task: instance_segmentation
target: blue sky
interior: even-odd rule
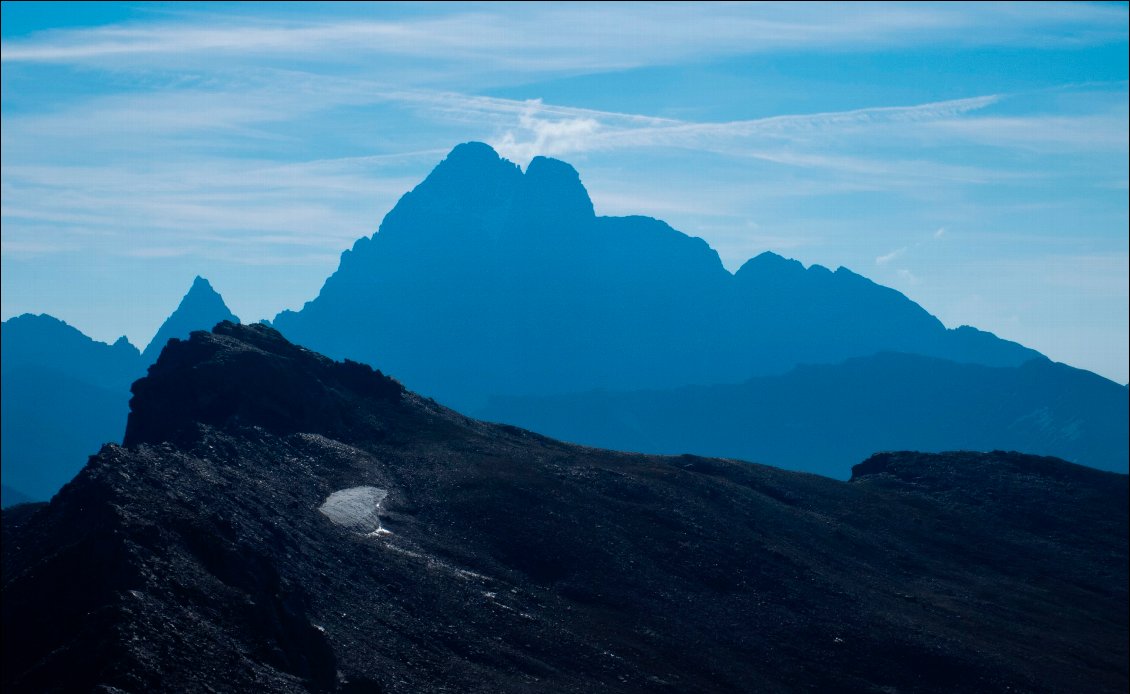
[[[2,316],[48,312],[105,341],[124,334],[143,347],[198,274],[207,276],[243,320],[266,318],[313,298],[353,239],[373,233],[390,207],[460,141],[484,140],[521,165],[536,153],[563,158],[578,168],[600,214],[648,214],[710,242],[731,270],[764,249],[833,268],[842,265],[904,292],[951,326],[971,324],[1124,383],[1128,381],[1128,12],[1126,4],[602,4],[324,4],[2,3]]]

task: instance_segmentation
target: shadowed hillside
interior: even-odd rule
[[[56,690],[352,692],[927,691],[1126,691],[1128,478],[1051,459],[1009,453],[885,454],[864,461],[848,483],[728,460],[630,455],[564,444],[517,428],[476,422],[403,389],[399,383],[358,363],[337,363],[291,344],[267,327],[226,324],[168,345],[146,378],[136,383],[125,446],[108,445],[48,504],[3,511],[3,689],[12,692]]]

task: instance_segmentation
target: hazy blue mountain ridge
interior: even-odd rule
[[[3,322],[0,332],[0,350],[3,356],[1,369],[5,372],[30,366],[53,369],[98,386],[112,388],[127,384],[145,372],[140,352],[123,336],[112,345],[94,340],[63,321],[48,315],[23,314]]]
[[[1092,373],[1038,358],[1017,367],[990,367],[902,353],[883,353],[830,365],[799,366],[785,375],[755,378],[737,385],[693,386],[661,391],[614,392],[597,391],[559,396],[495,398],[478,416],[535,430],[549,436],[593,446],[660,454],[693,453],[771,463],[785,468],[847,478],[856,459],[879,451],[911,448],[929,453],[957,449],[1038,451],[1092,467],[1125,473],[1130,459],[1130,400],[1127,388]]]
[[[336,357],[347,357],[379,365],[416,389],[455,406],[478,408],[492,395],[547,395],[604,388],[628,390],[739,382],[752,376],[782,373],[801,363],[832,363],[885,350],[909,352],[990,365],[1019,365],[1039,353],[970,328],[953,331],[903,295],[843,268],[833,271],[764,253],[731,275],[708,244],[649,217],[598,217],[576,171],[566,163],[539,156],[524,171],[479,142],[457,146],[421,184],[401,198],[374,236],[357,240],[318,296],[299,311],[282,311],[272,323],[292,339]]]
[[[142,376],[171,338],[186,339],[192,330],[209,329],[223,320],[238,321],[206,280],[198,276],[176,310],[169,316],[144,352],[139,352],[124,336],[111,345],[93,340],[75,328],[51,316],[23,314],[2,323],[3,378],[0,384],[3,483],[19,494],[36,501],[48,499],[80,469],[104,443],[121,441],[127,420],[130,384]]]

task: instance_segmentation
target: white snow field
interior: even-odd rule
[[[388,494],[386,489],[368,486],[360,486],[336,491],[328,496],[318,510],[335,524],[364,535],[377,535],[390,533],[381,526],[379,515],[381,504]]]

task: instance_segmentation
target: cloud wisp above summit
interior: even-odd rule
[[[567,159],[578,168],[600,214],[660,215],[677,228],[710,241],[731,270],[764,249],[786,252],[808,263],[873,269],[876,280],[905,290],[949,324],[974,323],[1125,382],[1126,309],[1126,292],[1052,294],[1040,286],[1038,272],[1012,272],[1016,264],[1075,272],[1099,259],[1126,266],[1127,8],[1088,4],[828,6],[760,5],[679,5],[347,6],[121,4],[74,10],[70,26],[57,25],[58,9],[8,3],[3,9],[3,316],[30,311],[58,313],[93,335],[146,341],[196,273],[216,278],[239,316],[267,316],[311,298],[352,239],[372,233],[382,217],[456,142],[483,140],[520,164],[539,154]],[[1080,356],[1057,352],[1053,335],[1066,325],[1093,335],[1108,329],[1111,351]],[[105,304],[136,282],[157,292],[137,300],[128,324],[91,308],[85,298],[106,291]],[[874,260],[942,226],[947,237],[876,267]],[[1008,266],[1011,285],[973,268]]]

